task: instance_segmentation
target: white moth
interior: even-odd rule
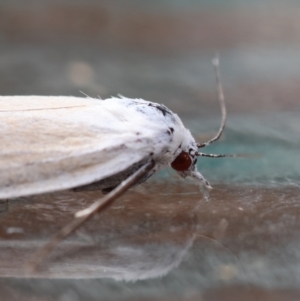
[[[33,261],[36,265],[57,243],[75,230],[95,213],[106,206],[132,186],[143,182],[160,169],[170,166],[183,178],[189,177],[210,189],[209,184],[196,168],[197,156],[222,157],[231,155],[216,155],[199,153],[198,149],[218,140],[225,126],[226,113],[222,88],[219,81],[218,60],[214,59],[214,64],[216,69],[218,90],[222,109],[222,123],[218,134],[208,142],[200,144],[196,142],[189,130],[185,128],[179,117],[163,105],[139,99],[129,99],[124,97],[102,100],[89,98],[40,96],[0,96],[0,116],[1,120],[0,135],[0,199],[6,199],[67,189],[82,190],[101,190],[107,194],[88,208],[77,213],[73,221],[53,236],[51,240],[33,256]]]

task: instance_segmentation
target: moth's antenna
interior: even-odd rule
[[[226,119],[226,111],[225,100],[222,85],[220,80],[219,61],[218,57],[215,57],[212,62],[213,63],[216,77],[216,82],[217,86],[218,96],[221,107],[222,114],[222,118],[221,125],[218,132],[216,136],[210,140],[204,143],[198,144],[197,145],[198,148],[202,148],[205,147],[218,140],[221,136],[225,127]],[[226,157],[237,158],[253,158],[259,156],[256,154],[208,154],[200,152],[196,152],[195,156],[200,156],[214,158],[222,158]]]
[[[217,158],[232,157],[241,157],[244,155],[234,154],[209,154],[196,152],[196,156],[200,156],[213,158]]]
[[[216,79],[217,88],[218,96],[221,107],[222,114],[222,118],[221,125],[218,132],[216,136],[210,140],[204,143],[201,143],[197,144],[198,148],[202,148],[205,147],[218,140],[221,136],[225,127],[226,117],[226,111],[225,100],[222,86],[220,80],[219,61],[218,57],[215,57],[212,61],[214,67]]]
[[[260,157],[259,154],[249,154],[245,153],[239,154],[209,154],[198,152],[196,152],[195,155],[198,156],[213,158],[222,158],[226,157],[233,158],[255,158]]]

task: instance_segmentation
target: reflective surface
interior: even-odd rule
[[[139,188],[123,197],[108,210],[89,223],[74,236],[60,245],[56,252],[51,255],[37,274],[31,275],[23,270],[24,264],[34,250],[42,244],[49,235],[66,223],[70,219],[73,212],[84,207],[83,200],[96,198],[94,193],[74,197],[73,193],[63,193],[9,202],[8,211],[2,214],[1,232],[1,261],[0,272],[2,277],[11,279],[1,280],[7,287],[21,292],[29,290],[35,294],[42,292],[58,297],[67,287],[92,299],[98,294],[113,298],[144,296],[154,296],[199,294],[215,287],[233,287],[237,285],[250,289],[257,287],[297,290],[300,278],[299,225],[299,189],[291,187],[280,189],[222,186],[217,185],[210,195],[210,202],[205,201],[197,191],[196,186],[171,183],[158,184],[152,183]],[[68,281],[54,280],[21,280],[20,277],[33,277],[73,279]],[[128,283],[121,280],[132,280],[138,282]]]

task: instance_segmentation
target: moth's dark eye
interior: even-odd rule
[[[192,163],[192,161],[190,157],[187,153],[182,151],[171,164],[171,166],[174,170],[179,171],[185,171],[189,169]]]

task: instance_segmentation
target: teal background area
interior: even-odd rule
[[[268,114],[253,116],[234,116],[228,121],[224,139],[218,143],[206,148],[202,152],[213,153],[236,153],[253,155],[253,158],[233,158],[219,159],[199,158],[198,163],[199,170],[204,173],[209,180],[236,185],[242,184],[267,186],[290,185],[299,187],[300,179],[300,168],[299,151],[300,143],[299,139],[300,135],[300,119],[298,113],[286,113]]]

